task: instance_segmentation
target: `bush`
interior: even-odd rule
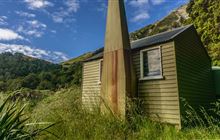
[[[31,131],[26,128],[29,126],[36,125],[37,123],[30,124],[25,123],[27,122],[29,118],[25,118],[23,113],[25,106],[24,106],[20,109],[18,109],[17,104],[17,103],[8,104],[8,102],[10,98],[7,99],[7,100],[3,102],[3,103],[0,107],[0,139],[4,140],[27,139],[31,139],[40,134],[40,132],[42,132],[55,124],[49,125],[49,126],[42,129],[35,129]]]

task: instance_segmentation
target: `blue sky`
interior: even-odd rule
[[[0,53],[5,52],[19,52],[31,56],[44,59],[55,62],[60,62],[80,55],[89,51],[93,51],[103,46],[104,42],[105,28],[106,20],[107,0],[0,0]],[[154,22],[162,18],[168,14],[173,10],[186,3],[189,0],[125,0],[128,25],[130,33],[144,26]]]

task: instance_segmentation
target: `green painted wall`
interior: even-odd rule
[[[177,75],[179,91],[179,96],[185,99],[193,108],[197,110],[201,106],[209,108],[211,102],[215,101],[215,95],[214,82],[212,74],[212,70],[211,61],[208,55],[206,50],[202,44],[198,35],[194,27],[191,27],[191,28],[185,31],[181,34],[175,39],[176,58],[177,66]],[[181,102],[181,114],[184,115],[185,111],[185,107],[183,106],[183,102]]]
[[[220,67],[213,67],[212,69],[214,78],[215,86],[216,95],[219,97],[220,97]]]

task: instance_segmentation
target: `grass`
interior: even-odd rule
[[[218,120],[210,120],[214,116],[207,116],[206,112],[203,112],[206,117],[206,121],[205,121],[199,125],[195,125],[192,127],[185,127],[183,130],[179,131],[172,126],[167,124],[163,124],[152,121],[146,117],[141,116],[136,113],[134,113],[129,117],[128,121],[121,121],[117,119],[113,116],[107,116],[95,111],[92,113],[82,109],[81,106],[81,92],[79,87],[73,87],[69,89],[64,89],[46,98],[41,101],[36,105],[31,113],[32,122],[36,121],[37,122],[45,121],[50,122],[56,122],[58,123],[48,130],[57,136],[49,134],[41,135],[36,138],[41,140],[60,139],[64,140],[81,139],[95,139],[99,140],[104,139],[108,140],[117,139],[134,139],[141,140],[146,139],[153,140],[192,139],[220,139],[220,135],[219,122],[217,125],[216,122]],[[205,118],[204,117],[194,113],[191,112],[191,117],[188,113],[188,119],[194,121],[201,120],[199,119],[193,119],[196,118]],[[207,126],[207,119],[216,124],[210,123],[209,122]],[[220,111],[216,106],[216,112]]]

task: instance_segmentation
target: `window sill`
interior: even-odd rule
[[[140,81],[149,80],[157,80],[164,79],[164,76],[160,75],[158,76],[154,76],[144,77],[139,79]]]

